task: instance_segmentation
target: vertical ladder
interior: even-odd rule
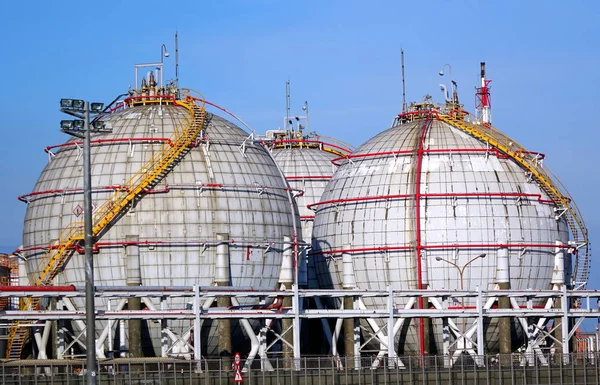
[[[188,95],[183,99],[174,103],[187,109],[188,115],[180,127],[176,127],[171,139],[172,144],[165,143],[162,149],[158,152],[137,171],[130,179],[99,207],[93,212],[93,236],[99,238],[119,219],[121,215],[127,211],[132,203],[143,196],[144,190],[161,181],[187,153],[206,123],[206,114],[204,102],[199,103]],[[82,222],[72,222],[60,234],[57,242],[52,242],[38,266],[39,275],[31,280],[35,286],[45,286],[50,285],[57,274],[61,271],[78,244],[84,240],[84,227]],[[34,323],[31,321],[13,321],[10,327],[7,348],[7,358],[14,359],[20,359],[23,348],[28,338],[28,326]],[[19,310],[33,310],[38,307],[40,298],[26,298],[22,304]]]

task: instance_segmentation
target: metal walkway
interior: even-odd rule
[[[108,199],[93,212],[93,237],[100,238],[127,210],[136,199],[140,199],[145,190],[162,180],[182,158],[195,140],[206,123],[206,113],[204,103],[195,101],[193,97],[187,95],[184,100],[178,100],[173,103],[187,109],[189,114],[180,127],[176,128],[169,143],[164,144],[162,150],[141,167],[138,172],[125,183]],[[39,275],[30,279],[34,286],[45,286],[50,285],[55,277],[62,269],[74,251],[76,246],[84,240],[84,227],[83,222],[72,222],[61,232],[57,240],[52,242],[49,246],[38,267]],[[16,321],[11,323],[7,346],[7,357],[14,359],[19,359],[29,335],[28,326],[34,321]],[[39,304],[40,298],[26,298],[21,303],[20,310],[36,309]]]

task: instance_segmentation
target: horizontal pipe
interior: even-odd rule
[[[123,138],[103,139],[91,140],[89,144],[99,144],[116,143],[123,144],[121,143],[140,142],[164,142],[168,143],[171,147],[174,145],[170,138],[156,138],[152,137],[148,138],[140,137],[136,137],[134,138]],[[82,146],[84,142],[73,141],[75,142],[68,142],[56,145],[48,146],[43,150],[47,153],[52,153],[52,149],[58,148],[69,147],[75,147]]]
[[[329,143],[318,140],[296,139],[284,139],[280,140],[275,140],[268,143],[272,145],[285,144],[316,144],[321,146],[325,146],[339,151],[340,152],[351,153],[353,152],[349,149]]]
[[[434,245],[422,245],[421,249],[479,249],[502,248],[554,248],[557,246],[553,243],[546,244],[540,243],[517,243],[513,244],[484,243],[480,244],[456,244]],[[399,245],[395,246],[378,246],[358,248],[341,249],[314,251],[308,253],[309,255],[330,254],[357,253],[371,252],[390,251],[413,250],[415,246],[405,245]],[[572,249],[573,251],[577,250],[575,246],[568,246],[566,245],[563,247]]]
[[[33,292],[47,292],[64,291],[73,292],[78,290],[74,285],[68,285],[66,286],[0,286],[0,292],[20,292],[24,291]]]
[[[286,176],[287,181],[288,180],[295,180],[314,179],[330,179],[333,177],[330,175],[292,175],[290,176]]]
[[[494,193],[485,193],[425,193],[418,195],[423,198],[451,198],[458,197],[473,198],[471,197],[496,198],[512,197],[516,198],[520,197],[527,198],[535,198],[541,203],[556,203],[552,200],[544,199],[543,200],[541,194],[511,193],[500,192]],[[314,207],[322,205],[333,204],[359,202],[398,199],[408,199],[413,197],[413,195],[407,194],[399,194],[397,195],[385,195],[349,198],[344,198],[319,202],[307,205],[307,208],[314,210]]]

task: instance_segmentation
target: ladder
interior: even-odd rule
[[[454,127],[481,140],[498,149],[509,156],[524,168],[536,180],[541,188],[557,206],[557,219],[564,218],[573,236],[573,243],[577,251],[574,279],[576,284],[586,284],[589,274],[590,260],[588,232],[578,208],[564,186],[555,178],[544,169],[537,156],[527,156],[533,154],[497,129],[491,126],[476,124],[467,121],[461,116],[440,114],[438,119],[449,124]]]
[[[129,208],[136,201],[142,198],[144,191],[148,188],[153,186],[163,179],[187,153],[206,123],[206,114],[204,102],[198,102],[188,94],[183,100],[178,100],[174,104],[186,108],[188,113],[180,127],[176,127],[171,139],[171,144],[167,143],[124,184],[117,190],[100,206],[93,212],[93,237],[100,238]],[[84,227],[82,222],[72,222],[60,234],[57,240],[50,245],[36,270],[39,274],[29,279],[36,286],[45,286],[50,285],[55,277],[63,268],[75,250],[75,246],[84,241]],[[7,358],[14,359],[20,359],[23,348],[28,339],[28,330],[33,321],[13,321],[10,326],[7,347]],[[38,307],[40,298],[27,298],[21,303],[20,310],[34,310]]]

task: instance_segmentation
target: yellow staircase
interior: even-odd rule
[[[162,149],[151,159],[116,192],[93,212],[93,236],[100,238],[113,222],[119,219],[121,214],[125,213],[134,201],[140,198],[144,191],[164,178],[184,155],[196,139],[206,123],[206,114],[204,102],[198,103],[189,95],[183,100],[178,100],[176,104],[186,108],[189,114],[180,127],[176,127],[171,139],[173,145],[165,143]],[[49,247],[36,270],[40,274],[29,279],[36,286],[49,286],[73,253],[76,245],[84,240],[84,227],[82,222],[73,222],[64,229],[59,236],[58,240],[53,242]],[[7,352],[7,358],[14,359],[19,359],[29,334],[29,326],[33,321],[16,321],[11,324],[8,337]],[[20,306],[20,310],[33,310],[38,308],[40,298],[26,298]]]
[[[462,114],[445,115],[440,113],[437,118],[481,140],[498,149],[509,156],[529,172],[534,179],[538,181],[540,188],[557,204],[557,215],[565,218],[573,237],[574,246],[578,248],[577,261],[575,268],[575,283],[587,283],[589,272],[589,258],[588,233],[579,210],[567,191],[557,179],[552,177],[543,167],[536,156],[507,136],[494,127],[472,123],[466,120]]]

